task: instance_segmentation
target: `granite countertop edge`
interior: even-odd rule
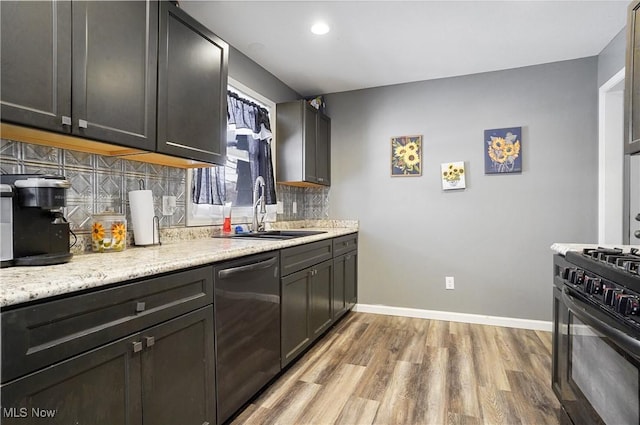
[[[128,248],[120,252],[82,254],[74,256],[70,262],[58,265],[27,267],[13,267],[0,270],[0,307],[16,306],[20,304],[127,281],[190,268],[264,252],[272,251],[358,232],[358,226],[341,228],[306,228],[303,230],[320,230],[326,233],[285,240],[267,240],[223,238],[211,238],[175,241],[156,246]]]
[[[623,249],[627,251],[632,248],[636,248],[640,249],[640,245],[633,245],[611,244],[598,244],[576,243],[553,243],[550,248],[553,252],[561,255],[565,256],[567,252],[572,251],[581,251],[586,248],[595,248],[599,247],[608,248],[619,248]]]

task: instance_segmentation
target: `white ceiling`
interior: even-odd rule
[[[512,68],[597,55],[625,25],[628,1],[480,1],[305,1],[180,1],[181,7],[226,41],[266,69],[303,96],[321,94]],[[327,35],[319,36],[310,33],[310,26],[318,20],[325,20],[332,29]]]

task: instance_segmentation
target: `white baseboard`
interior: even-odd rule
[[[406,308],[378,305],[357,304],[352,311],[385,315],[420,318],[438,320],[458,322],[478,324],[544,331],[552,331],[552,322],[535,320],[473,314]]]

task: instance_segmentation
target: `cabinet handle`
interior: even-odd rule
[[[141,312],[145,311],[146,306],[145,302],[137,302],[136,305],[136,312]]]
[[[150,347],[154,345],[155,343],[155,338],[151,336],[152,337],[145,337],[146,345],[146,347]]]
[[[88,122],[86,120],[80,119],[79,118],[78,125],[81,128],[85,128],[85,130],[88,126]]]
[[[62,125],[71,125],[72,123],[71,117],[67,116],[62,116]]]
[[[351,255],[347,255],[345,258],[346,260],[350,260],[351,259]]]
[[[323,182],[325,180],[321,177],[319,177],[318,180],[319,182]]]
[[[135,353],[139,352],[143,349],[142,342],[138,341],[137,342],[133,342],[133,352]]]
[[[211,424],[207,421],[205,421],[205,423],[204,421],[202,425],[209,425]]]

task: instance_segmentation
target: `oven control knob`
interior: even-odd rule
[[[569,278],[569,275],[572,269],[568,267],[564,267],[562,270],[561,275],[562,278],[566,280],[570,279]]]
[[[567,280],[571,283],[578,285],[582,284],[584,280],[584,272],[583,270],[571,268],[568,273],[568,278]]]
[[[617,301],[615,309],[618,313],[625,315],[630,315],[632,314],[637,315],[640,309],[640,303],[637,297],[629,294],[623,294],[616,297]]]
[[[606,305],[613,306],[614,306],[614,302],[616,298],[616,295],[620,295],[624,292],[620,289],[617,289],[613,287],[607,287],[603,289],[603,301]]]
[[[601,279],[587,276],[585,277],[584,278],[584,292],[588,294],[598,294],[602,292],[602,286]]]

